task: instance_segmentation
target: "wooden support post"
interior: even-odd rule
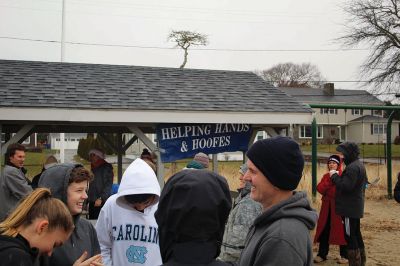
[[[117,152],[118,160],[117,158],[118,175],[118,183],[120,183],[122,178],[122,144],[122,133],[118,132],[120,133],[117,133],[117,146],[118,150]]]

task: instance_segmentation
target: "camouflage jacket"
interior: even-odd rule
[[[241,251],[244,247],[244,243],[249,229],[255,219],[262,211],[262,206],[250,198],[250,189],[251,185],[247,183],[245,188],[240,191],[239,196],[235,200],[225,228],[221,250],[219,258],[224,261],[231,262],[237,262],[240,256]]]

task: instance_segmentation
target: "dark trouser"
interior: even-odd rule
[[[358,218],[348,218],[349,222],[350,235],[349,236],[347,231],[345,234],[345,237],[348,245],[348,249],[364,249],[364,244],[360,228],[360,219]]]
[[[319,248],[317,256],[319,256],[324,259],[327,259],[327,256],[329,252],[329,238],[331,226],[330,211],[330,209],[329,209],[327,222],[326,223],[324,228],[319,238],[320,244],[319,243]],[[346,245],[340,245],[340,256],[344,258],[347,258],[347,249]]]
[[[102,202],[101,206],[97,207],[94,206],[94,202],[89,202],[89,219],[98,219],[99,214],[102,207],[103,207],[103,203]]]
[[[362,266],[366,265],[366,256],[364,244],[360,228],[360,219],[358,218],[348,218],[348,228],[350,232],[345,233],[346,240],[348,244],[348,253],[349,265],[352,266]],[[351,233],[348,236],[347,233]]]

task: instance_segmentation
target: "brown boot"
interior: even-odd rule
[[[361,262],[361,266],[365,266],[366,264],[366,259],[367,261],[366,255],[365,248],[361,248],[360,251]]]
[[[360,250],[358,249],[349,249],[348,252],[348,256],[349,266],[361,266],[362,261],[361,260]]]

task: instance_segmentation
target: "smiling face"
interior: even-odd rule
[[[243,189],[245,187],[246,181],[244,179],[244,175],[240,173],[239,174],[239,189]]]
[[[272,185],[269,181],[259,169],[249,160],[247,162],[248,169],[244,176],[244,180],[250,182],[252,186],[250,195],[253,200],[258,202],[262,205],[265,210],[274,204],[275,195],[279,189]]]
[[[22,168],[24,164],[25,156],[25,151],[19,150],[15,150],[15,154],[9,157],[9,161],[15,166],[19,168]]]
[[[67,190],[67,204],[68,208],[72,215],[76,215],[81,213],[83,209],[83,205],[85,200],[88,198],[87,191],[88,185],[88,181],[84,180],[85,181],[77,182],[70,183]]]

